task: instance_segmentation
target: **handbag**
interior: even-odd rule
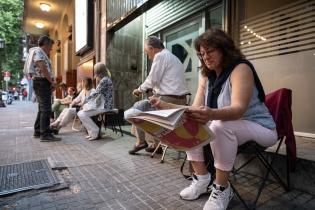
[[[82,110],[84,111],[95,110],[102,107],[101,105],[105,103],[104,102],[102,94],[100,94],[93,99],[84,104]]]

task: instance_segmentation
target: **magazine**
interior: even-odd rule
[[[137,112],[131,117],[128,120],[136,126],[141,129],[150,134],[155,138],[159,140],[163,143],[177,150],[184,151],[188,151],[196,148],[201,147],[209,143],[213,139],[213,135],[208,126],[208,125],[201,124],[191,120],[187,120],[185,117],[185,112],[186,108],[180,108],[176,109],[169,109],[153,111],[142,112],[137,110]]]

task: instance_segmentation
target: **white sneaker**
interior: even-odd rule
[[[198,198],[201,195],[207,192],[207,189],[210,183],[211,179],[211,175],[209,173],[209,179],[205,180],[198,180],[198,179],[194,173],[192,177],[193,178],[192,182],[189,187],[188,187],[184,189],[180,192],[180,197],[184,200],[194,200]]]
[[[204,207],[203,210],[226,210],[230,200],[232,199],[234,194],[232,189],[229,184],[227,188],[226,188],[222,191],[221,187],[214,184],[213,183],[212,190],[212,191],[209,198]]]

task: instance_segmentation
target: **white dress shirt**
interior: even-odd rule
[[[138,88],[141,92],[145,92],[147,89],[152,88],[156,94],[161,95],[173,95],[180,96],[188,93],[188,90],[186,84],[184,73],[184,67],[180,60],[174,55],[166,49],[163,50],[156,54],[154,57],[150,72],[145,81]]]

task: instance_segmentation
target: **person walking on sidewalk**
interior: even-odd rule
[[[157,37],[153,36],[149,36],[145,41],[144,48],[145,53],[148,55],[149,59],[153,61],[150,72],[146,79],[137,89],[133,90],[133,95],[137,97],[151,89],[156,96],[160,96],[162,100],[176,104],[185,105],[186,103],[186,98],[188,91],[185,80],[184,71],[184,66],[178,58],[165,48],[161,40]],[[145,138],[145,133],[141,130],[137,128],[136,133],[137,141],[133,149],[129,150],[129,154],[134,154],[139,151],[146,148],[146,152],[153,152],[156,146],[157,146],[157,142],[153,142],[147,149],[148,145]],[[143,100],[135,103],[134,106],[125,112],[125,118],[127,119],[132,116],[135,110],[146,111],[155,110],[155,108],[150,105],[147,100]]]
[[[30,54],[28,59],[32,59],[32,63],[35,67],[35,71],[32,77],[33,83],[33,87],[36,97],[38,104],[38,112],[36,120],[34,126],[34,138],[39,138],[43,141],[60,141],[61,139],[54,136],[50,127],[51,105],[52,107],[51,98],[53,89],[54,91],[55,84],[53,80],[51,62],[48,57],[54,43],[54,41],[47,36],[41,36],[38,41],[38,47],[30,48]]]

